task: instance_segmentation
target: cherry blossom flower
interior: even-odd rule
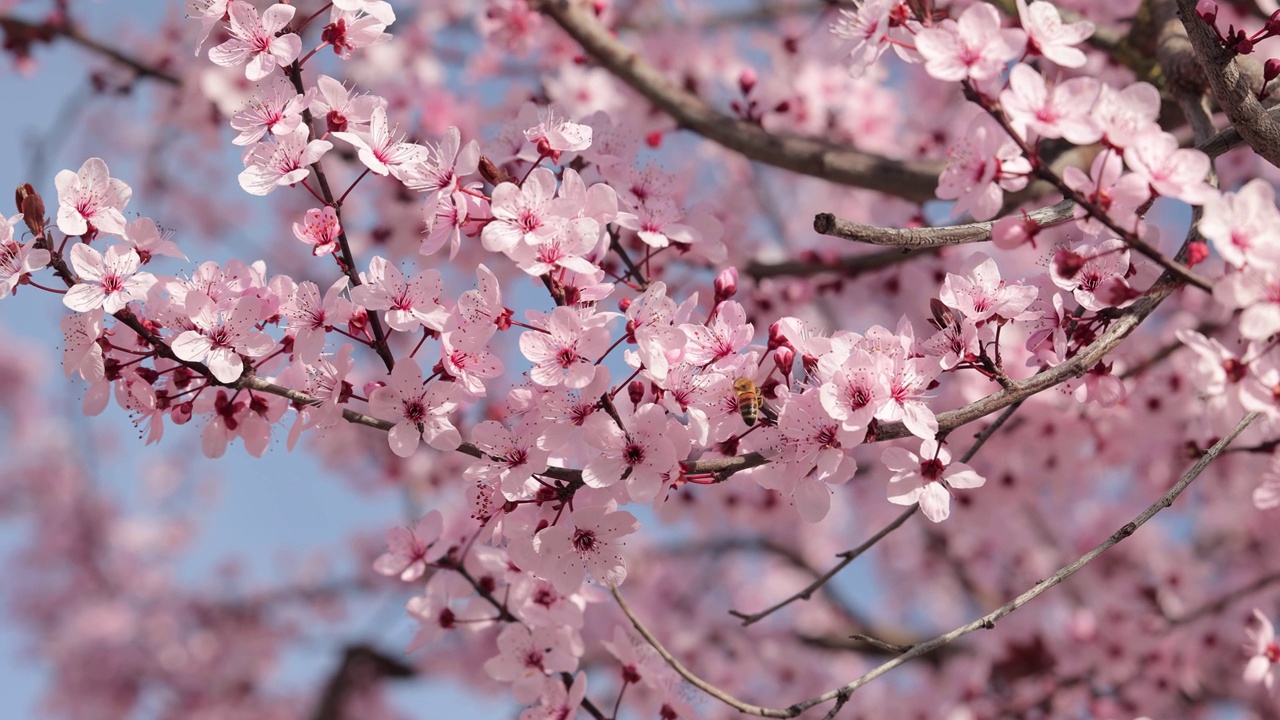
[[[60,321],[64,337],[62,360],[63,369],[67,379],[77,372],[85,380],[91,383],[103,381],[105,367],[102,347],[97,341],[102,334],[104,313],[100,307],[87,312],[63,316]]]
[[[831,492],[828,486],[846,483],[856,471],[858,465],[845,451],[861,443],[863,427],[848,430],[824,411],[819,394],[811,391],[791,398],[779,414],[778,429],[785,438],[777,471],[752,474],[762,486],[779,491],[785,496],[791,497],[801,518],[808,522],[817,522],[825,518],[831,507]]]
[[[576,715],[584,699],[587,688],[587,675],[579,671],[568,689],[558,678],[548,678],[542,682],[542,691],[538,697],[538,705],[527,708],[521,712],[518,720],[566,720]]]
[[[425,145],[425,156],[418,164],[405,168],[402,180],[409,189],[430,194],[438,198],[445,196],[462,187],[461,178],[475,174],[479,163],[480,151],[478,143],[474,140],[469,141],[464,147],[461,143],[461,134],[457,127],[449,127],[439,145]]]
[[[888,501],[900,505],[911,505],[919,502],[922,513],[932,522],[941,522],[949,516],[951,489],[968,489],[980,487],[985,483],[985,479],[963,463],[952,463],[950,453],[946,448],[940,447],[935,439],[926,439],[922,442],[919,455],[899,447],[889,447],[882,455],[882,461],[893,474],[890,479]]]
[[[561,521],[539,532],[536,536],[538,555],[542,562],[535,573],[552,582],[558,592],[569,594],[579,590],[588,571],[598,581],[607,586],[621,585],[627,574],[625,561],[616,550],[619,539],[638,530],[641,524],[630,512],[615,511],[607,507],[595,507],[579,510],[561,517]]]
[[[223,67],[236,67],[245,63],[245,77],[251,81],[257,81],[269,76],[276,68],[288,66],[299,56],[301,49],[301,39],[296,33],[276,34],[287,26],[297,10],[293,5],[274,4],[262,13],[260,19],[255,7],[251,3],[240,0],[232,0],[228,5],[230,39],[210,50],[208,56],[211,61]]]
[[[828,353],[819,358],[818,369],[819,375],[828,379],[819,386],[819,397],[823,408],[834,419],[841,422],[843,430],[853,431],[866,428],[877,410],[889,396],[889,390],[879,364],[868,352],[860,349],[845,353]]]
[[[1136,175],[1144,179],[1155,193],[1193,204],[1204,204],[1216,196],[1217,192],[1205,182],[1206,176],[1210,169],[1210,159],[1201,150],[1190,148],[1180,149],[1177,138],[1171,134],[1153,129],[1138,136],[1124,151],[1124,160]]]
[[[373,566],[375,571],[386,576],[398,576],[403,582],[411,582],[423,576],[428,566],[444,555],[448,548],[447,543],[439,542],[443,527],[443,518],[439,511],[433,510],[424,515],[412,528],[395,527],[388,530],[386,536],[388,551],[376,559]]]
[[[1207,396],[1216,396],[1224,394],[1229,386],[1237,384],[1247,377],[1248,366],[1240,360],[1239,356],[1229,350],[1218,341],[1193,330],[1181,329],[1175,333],[1176,337],[1196,354],[1195,371],[1192,378],[1197,388]]]
[[[424,388],[421,370],[412,360],[404,360],[395,365],[388,384],[374,391],[370,397],[371,412],[376,416],[391,419],[395,424],[388,433],[388,442],[392,451],[400,457],[409,457],[417,448],[424,436],[430,446],[439,450],[455,450],[461,443],[461,435],[447,417],[457,406],[452,397],[452,384],[436,382]]]
[[[18,285],[30,274],[48,265],[51,258],[49,251],[42,248],[36,248],[34,242],[25,244],[17,242],[13,235],[13,226],[22,219],[22,215],[16,215],[4,220],[0,220],[0,300],[14,293]]]
[[[257,142],[268,132],[274,135],[289,135],[295,133],[302,120],[301,114],[310,102],[310,97],[297,93],[291,83],[281,76],[276,76],[252,97],[248,106],[231,118],[231,126],[240,133],[231,142],[236,145],[244,146]]]
[[[261,318],[262,301],[253,296],[246,296],[234,301],[226,310],[220,310],[213,300],[202,293],[188,293],[185,300],[185,312],[197,329],[184,331],[173,340],[172,347],[175,356],[185,361],[205,364],[217,380],[228,384],[239,379],[244,367],[242,355],[256,359],[266,355],[277,345],[271,337],[254,327]]]
[[[1039,73],[1028,65],[1018,64],[1010,71],[1008,88],[1000,93],[1000,101],[1014,128],[1025,138],[1031,139],[1031,133],[1046,138],[1061,138],[1078,145],[1092,144],[1101,138],[1102,131],[1092,116],[1091,110],[1100,92],[1101,84],[1096,79],[1088,77],[1071,78],[1050,87]]]
[[[971,267],[964,276],[948,273],[939,294],[939,299],[947,306],[960,311],[971,321],[980,322],[991,318],[1018,319],[1039,294],[1035,287],[1018,284],[1008,285],[1001,279],[999,268],[995,260],[981,253],[976,253],[966,261]]]
[[[385,32],[386,27],[395,22],[394,10],[389,3],[380,0],[360,3],[358,8],[344,8],[335,3],[330,16],[330,22],[322,32],[322,39],[331,44],[335,54],[344,59],[350,59],[353,50],[367,47],[390,40],[392,35]]]
[[[555,108],[550,106],[538,109],[538,123],[524,131],[525,138],[536,146],[540,155],[549,157],[553,163],[559,163],[561,154],[565,152],[579,152],[590,147],[592,140],[592,130],[591,126],[574,123],[561,116]]]
[[[601,452],[588,461],[582,472],[583,481],[590,487],[601,488],[610,487],[625,477],[628,494],[633,502],[644,503],[651,501],[657,496],[667,478],[676,470],[678,458],[673,438],[678,436],[676,428],[669,423],[665,409],[658,405],[650,403],[639,408],[627,422],[625,432],[608,413],[597,413],[587,418],[584,427],[584,441]]]
[[[1198,225],[1199,232],[1209,241],[1225,261],[1237,267],[1252,265],[1271,270],[1280,270],[1280,211],[1276,209],[1274,188],[1269,181],[1258,178],[1250,181],[1234,193],[1225,193],[1207,200],[1204,205],[1204,214]]]
[[[609,331],[596,319],[607,320],[607,316],[599,315],[591,320],[591,325],[586,324],[577,310],[567,307],[556,307],[550,315],[546,332],[532,331],[523,333],[519,340],[520,349],[526,358],[535,364],[530,373],[530,378],[539,385],[552,387],[563,383],[568,389],[579,389],[590,383],[596,372],[595,360],[601,356],[610,344]]]
[[[469,466],[464,476],[471,481],[482,480],[486,481],[499,480],[503,494],[509,501],[528,498],[532,476],[547,469],[549,455],[560,448],[569,437],[569,426],[546,423],[529,423],[520,428],[518,433],[511,432],[495,421],[485,421],[474,427],[471,441],[487,455]]]
[[[1077,167],[1066,167],[1063,172],[1064,182],[1106,213],[1108,217],[1122,227],[1127,226],[1136,231],[1141,230],[1141,219],[1137,215],[1137,209],[1150,199],[1150,187],[1144,178],[1132,173],[1126,174],[1119,154],[1105,151],[1096,156],[1087,175]],[[1073,213],[1081,230],[1091,235],[1100,235],[1108,230],[1100,219],[1092,217],[1082,205],[1076,205]]]
[[[335,252],[339,248],[338,239],[342,231],[340,222],[334,207],[327,206],[322,209],[313,208],[308,210],[303,223],[294,223],[292,227],[295,235],[300,241],[312,245],[312,255],[321,256]]]
[[[640,296],[634,299],[626,310],[627,328],[636,343],[636,351],[627,350],[626,355],[627,362],[635,367],[644,366],[650,377],[659,382],[664,380],[672,363],[680,361],[687,343],[687,335],[673,324],[676,311],[676,303],[667,296],[667,285],[661,281],[655,281]]]
[[[174,231],[166,230],[162,231],[152,219],[145,217],[140,217],[127,224],[121,236],[123,240],[133,245],[141,260],[142,264],[147,264],[153,257],[159,255],[187,260],[186,256],[171,239]]]
[[[98,157],[87,159],[78,172],[63,169],[54,177],[59,199],[57,217],[58,230],[70,236],[81,236],[86,234],[91,226],[102,232],[118,235],[124,231],[126,222],[122,212],[132,196],[132,190],[123,181],[111,178],[106,163]]]
[[[137,272],[141,258],[133,248],[125,244],[116,244],[108,247],[105,255],[89,245],[81,243],[73,246],[70,252],[71,264],[79,278],[79,282],[72,286],[63,297],[63,304],[80,313],[101,307],[108,313],[118,312],[130,302],[145,300],[148,292],[158,280],[149,272]]]
[[[484,380],[500,377],[505,367],[500,358],[485,347],[482,342],[476,342],[476,337],[463,333],[454,333],[446,332],[441,337],[441,362],[440,369],[444,377],[454,380],[468,393],[474,397],[482,397],[486,395]]]
[[[840,55],[847,57],[850,75],[856,78],[861,77],[867,68],[875,64],[889,46],[887,34],[890,26],[890,11],[898,4],[898,0],[866,0],[852,10],[841,8],[835,22],[830,27],[830,32],[844,41],[840,49]]]
[[[1038,54],[1062,67],[1078,68],[1086,63],[1086,55],[1074,46],[1091,36],[1095,30],[1095,24],[1086,20],[1070,23],[1063,23],[1057,8],[1051,2],[1032,2],[1029,6],[1026,0],[1015,0],[1021,24],[1027,35],[1027,54]]]
[[[1093,115],[1103,129],[1105,143],[1113,148],[1123,150],[1140,138],[1158,129],[1157,119],[1160,111],[1161,102],[1159,90],[1146,82],[1136,82],[1121,90],[1115,90],[1105,84],[1094,108]]]
[[[714,316],[707,325],[683,324],[679,327],[688,338],[684,357],[690,364],[701,365],[712,364],[726,357],[737,354],[741,350],[749,345],[754,334],[754,326],[746,321],[746,313],[742,306],[734,301],[728,301],[719,305]]]
[[[1017,144],[986,114],[976,116],[966,131],[948,151],[948,162],[939,179],[937,195],[940,200],[957,200],[952,212],[954,216],[968,211],[977,220],[991,219],[998,212],[1003,198],[1003,190],[1018,191],[1027,184],[1026,174],[1031,170],[1030,163],[1022,156]],[[974,5],[971,9],[990,6]]]
[[[188,17],[199,19],[201,26],[201,36],[196,46],[195,56],[199,57],[200,51],[213,28],[219,25],[227,15],[228,0],[186,0],[186,8]]]
[[[500,284],[495,274],[481,263],[477,268],[477,288],[462,293],[458,300],[455,313],[451,315],[446,331],[456,336],[465,334],[468,339],[465,343],[459,339],[459,345],[469,344],[473,346],[485,345],[499,329],[506,329],[510,327],[510,313],[502,304]]]
[[[1128,246],[1121,240],[1113,238],[1098,244],[1085,243],[1071,249],[1070,253],[1075,259],[1070,263],[1052,262],[1050,275],[1057,287],[1072,292],[1077,302],[1086,309],[1096,311],[1113,305],[1106,300],[1108,296],[1117,294],[1114,287],[1127,287],[1126,277],[1129,271],[1130,260]],[[1073,273],[1064,275],[1064,268],[1069,266]]]
[[[354,367],[354,361],[351,356],[355,347],[350,343],[344,343],[332,361],[322,356],[310,362],[298,360],[279,376],[282,383],[297,377],[297,382],[287,386],[300,387],[320,404],[301,407],[287,437],[286,448],[291,451],[304,430],[332,427],[343,420],[343,404],[349,400],[352,393],[352,387],[346,379]],[[290,370],[297,375],[290,375]]]
[[[978,327],[973,320],[959,313],[953,313],[951,321],[932,336],[921,343],[920,348],[925,354],[939,358],[939,366],[944,370],[949,370],[964,362],[977,362],[981,349]]]
[[[484,249],[493,252],[506,253],[522,241],[533,246],[558,232],[560,216],[557,211],[564,203],[556,203],[554,197],[557,184],[554,173],[545,168],[535,168],[521,186],[508,182],[501,183],[493,190],[491,208],[493,218],[482,230],[481,239]]]
[[[373,112],[377,107],[386,107],[386,99],[368,94],[353,97],[343,84],[336,79],[322,74],[317,80],[316,88],[317,92],[311,100],[310,108],[314,116],[325,118],[327,130],[330,132],[347,130],[350,126],[366,126],[371,122]]]
[[[510,624],[503,629],[497,640],[499,654],[484,663],[485,672],[494,680],[512,684],[512,697],[519,703],[526,704],[535,701],[541,693],[547,673],[573,672],[578,667],[578,657],[584,652],[581,640],[571,628],[536,627],[531,629],[519,624]]]
[[[956,82],[968,79],[981,82],[998,76],[1004,69],[1005,63],[1019,55],[1024,47],[1027,37],[1021,29],[1001,29],[1001,17],[994,7],[979,2],[963,10],[958,20],[947,19],[933,27],[921,29],[916,36],[916,47],[925,60],[925,70],[936,79],[949,82]]]
[[[1245,647],[1252,655],[1246,664],[1243,676],[1245,682],[1252,685],[1260,683],[1270,691],[1275,683],[1273,670],[1276,663],[1280,661],[1280,644],[1276,643],[1274,628],[1269,619],[1256,608],[1252,611],[1258,626],[1246,629],[1250,643]]]
[[[1214,298],[1228,308],[1242,309],[1239,321],[1240,334],[1247,339],[1262,342],[1280,331],[1280,270],[1264,270],[1247,266],[1241,271],[1228,274],[1213,286]]]
[[[557,224],[558,232],[540,238],[536,245],[518,243],[507,251],[507,255],[527,273],[534,276],[548,275],[559,268],[585,274],[593,274],[599,269],[585,258],[596,246],[600,231],[598,222],[590,218],[574,218]]]
[[[936,416],[924,401],[924,393],[936,375],[938,369],[929,367],[919,358],[898,357],[883,371],[888,385],[888,393],[885,403],[874,413],[877,419],[888,422],[901,420],[911,433],[923,439],[934,438],[938,428]]]
[[[384,317],[388,325],[395,330],[405,332],[423,327],[442,332],[450,314],[438,301],[443,292],[443,283],[439,271],[431,267],[407,279],[396,265],[379,256],[371,258],[369,272],[361,276],[364,283],[352,289],[350,295],[353,302],[370,310],[385,310]]]
[[[360,159],[370,171],[383,176],[390,174],[401,180],[408,169],[422,162],[426,155],[426,149],[422,146],[412,143],[398,141],[396,132],[389,128],[386,107],[378,106],[372,112],[368,130],[358,129],[331,132],[332,135],[346,141],[356,148]]]
[[[332,148],[332,143],[324,140],[307,140],[306,126],[299,126],[299,132],[278,137],[273,141],[260,142],[248,148],[241,158],[246,169],[238,175],[239,185],[250,195],[264,196],[281,186],[293,185],[305,179],[310,174],[310,167]]]
[[[319,359],[325,343],[327,330],[348,320],[352,311],[352,303],[340,295],[347,287],[348,279],[342,276],[330,286],[322,299],[315,283],[308,281],[301,282],[290,298],[280,304],[280,313],[285,319],[287,328],[294,333],[294,354],[304,362],[313,362]]]

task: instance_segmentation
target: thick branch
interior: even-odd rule
[[[841,219],[829,213],[818,213],[814,219],[814,230],[820,234],[875,245],[915,249],[936,248],[946,246],[989,241],[995,221],[988,221],[941,227],[909,228],[884,228],[860,224]],[[1026,214],[1039,228],[1055,225],[1072,219],[1076,204],[1070,200],[1064,200],[1052,206],[1037,209]]]
[[[1178,14],[1207,82],[1228,118],[1244,140],[1261,156],[1273,165],[1280,166],[1280,125],[1267,112],[1255,94],[1261,87],[1260,81],[1243,72],[1233,53],[1221,46],[1212,29],[1195,14],[1196,0],[1177,0]]]
[[[757,125],[720,113],[698,97],[682,89],[616,39],[596,21],[585,5],[568,0],[544,0],[539,7],[604,67],[675,119],[680,125],[748,158],[798,173],[822,178],[837,183],[875,190],[917,202],[934,199],[938,176],[942,168],[941,163],[909,160],[893,160],[813,138],[771,134]]]

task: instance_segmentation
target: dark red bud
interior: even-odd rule
[[[728,267],[715,278],[714,287],[715,292],[714,301],[716,305],[731,298],[736,294],[738,281],[738,272],[736,267]]]
[[[739,76],[738,83],[741,91],[744,95],[748,95],[755,86],[758,80],[757,74],[753,68],[747,67],[742,70]]]
[[[645,387],[643,382],[638,380],[633,380],[628,386],[628,391],[629,397],[633,405],[639,405],[644,398],[645,394]]]

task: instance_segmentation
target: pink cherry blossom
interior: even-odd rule
[[[937,194],[940,200],[957,200],[952,215],[968,212],[976,219],[983,220],[993,217],[998,211],[1003,198],[1003,190],[1016,191],[1025,186],[1031,165],[1021,154],[1017,144],[986,114],[975,117],[965,134],[956,139],[956,143],[948,152],[948,162],[939,179]],[[989,7],[977,5],[972,8]]]
[[[584,426],[586,442],[599,451],[586,465],[582,472],[583,480],[588,486],[598,488],[610,487],[624,478],[629,496],[633,502],[647,503],[656,497],[666,481],[677,469],[678,458],[673,440],[677,431],[668,422],[665,408],[651,403],[639,408],[627,422],[624,431],[608,413],[596,413],[587,418]]]
[[[142,264],[147,264],[154,256],[165,256],[187,260],[186,256],[171,239],[174,234],[172,230],[166,229],[162,231],[152,218],[140,217],[127,224],[121,236],[124,241],[133,245],[141,260]]]
[[[270,75],[276,68],[287,66],[297,58],[301,50],[301,39],[296,33],[276,34],[287,26],[297,10],[293,5],[274,4],[262,13],[260,19],[256,9],[251,3],[240,0],[232,0],[228,5],[230,39],[210,49],[208,56],[213,63],[226,67],[236,67],[245,63],[245,77],[251,81],[258,81]]]
[[[1136,231],[1140,230],[1141,222],[1136,210],[1150,199],[1150,188],[1144,177],[1131,173],[1126,174],[1119,154],[1105,150],[1095,158],[1087,175],[1077,167],[1066,167],[1063,172],[1064,182],[1106,213],[1108,217],[1122,227],[1129,225]],[[1092,217],[1082,205],[1077,205],[1073,212],[1079,226],[1084,232],[1095,236],[1106,232],[1105,225],[1097,218]]]
[[[63,304],[80,313],[101,307],[108,313],[118,312],[130,302],[145,300],[148,291],[158,280],[150,273],[137,271],[141,259],[133,248],[125,244],[116,244],[108,247],[105,255],[87,244],[75,244],[70,251],[71,264],[80,280],[63,295]]]
[[[664,380],[672,363],[679,362],[687,344],[687,335],[673,324],[677,306],[667,295],[667,285],[660,280],[650,285],[645,292],[631,302],[626,312],[628,330],[635,340],[636,346],[634,360],[631,356],[632,351],[627,351],[628,362],[637,367],[643,365],[650,377],[659,382]]]
[[[291,83],[281,76],[276,76],[253,96],[248,106],[232,117],[231,126],[240,133],[231,142],[236,145],[243,146],[258,142],[268,131],[274,135],[288,135],[296,132],[302,120],[302,112],[310,102],[306,95],[297,93]]]
[[[1000,272],[995,260],[978,252],[967,261],[972,267],[965,276],[948,273],[939,294],[939,299],[947,306],[961,311],[967,319],[977,322],[996,317],[1008,320],[1017,319],[1037,297],[1038,292],[1035,287],[1020,284],[1008,285],[1001,279]]]
[[[436,450],[455,450],[461,443],[461,435],[447,417],[457,406],[452,396],[452,384],[435,382],[424,388],[421,370],[413,360],[402,360],[391,372],[390,383],[374,391],[370,397],[370,408],[374,415],[388,419],[395,424],[388,433],[388,442],[391,449],[398,456],[404,458],[413,454],[423,437]]]
[[[299,132],[278,137],[273,141],[260,142],[248,148],[242,156],[242,162],[246,168],[238,177],[241,188],[251,195],[264,196],[281,186],[293,185],[307,178],[310,173],[310,167],[332,148],[332,143],[324,140],[306,140],[306,126],[300,126]]]
[[[582,642],[570,628],[539,627],[531,629],[519,624],[511,624],[503,629],[497,640],[499,654],[484,662],[485,672],[494,680],[512,684],[512,696],[519,703],[535,702],[541,692],[547,673],[573,672],[578,667],[578,658],[583,652]]]
[[[123,233],[126,222],[122,212],[132,196],[132,190],[121,180],[111,178],[106,163],[98,157],[87,159],[78,172],[63,169],[54,177],[60,203],[57,214],[57,225],[59,230],[70,236],[80,236],[86,234],[91,226],[102,232],[114,234]]]
[[[213,28],[219,25],[227,15],[228,0],[186,0],[186,8],[188,17],[199,19],[201,26],[201,36],[196,46],[195,55],[198,57],[203,46]]]
[[[819,388],[819,397],[823,407],[829,416],[841,422],[843,429],[853,431],[866,428],[876,411],[888,397],[889,389],[879,364],[867,351],[852,348],[851,352],[826,354],[819,361],[819,376],[828,378]]]
[[[577,310],[567,307],[557,307],[552,312],[545,331],[531,331],[521,334],[519,342],[520,348],[525,357],[535,364],[530,373],[530,378],[539,385],[552,387],[563,383],[568,389],[579,389],[590,383],[596,372],[595,362],[610,344],[609,331],[593,318],[588,326]]]
[[[60,322],[64,338],[62,361],[64,372],[69,379],[76,372],[85,380],[91,383],[100,382],[104,377],[104,356],[102,346],[97,342],[103,331],[103,309],[97,308],[87,312],[63,316]]]
[[[1104,131],[1104,142],[1116,149],[1123,150],[1158,127],[1157,122],[1161,104],[1159,89],[1145,82],[1136,82],[1119,91],[1108,85],[1104,85],[1093,113]]]
[[[579,671],[574,677],[573,683],[567,688],[559,678],[547,678],[542,685],[543,689],[538,698],[539,705],[527,708],[521,712],[518,720],[564,720],[575,716],[583,702],[587,689],[587,675]]]
[[[1039,54],[1061,67],[1078,68],[1086,64],[1086,55],[1074,46],[1091,36],[1096,26],[1087,20],[1070,23],[1063,23],[1057,8],[1051,2],[1033,2],[1029,4],[1024,0],[1016,0],[1019,19],[1027,35],[1027,49],[1029,54]]]
[[[538,555],[542,562],[536,573],[552,582],[557,591],[570,594],[579,590],[588,572],[598,581],[608,586],[621,585],[627,574],[626,562],[617,550],[621,538],[638,530],[640,526],[639,521],[628,511],[616,511],[605,506],[580,510],[562,517],[561,522],[537,533]]]
[[[1097,80],[1088,77],[1072,78],[1050,86],[1041,75],[1028,65],[1018,63],[1010,72],[1008,89],[1000,94],[1001,105],[1008,115],[1012,125],[1025,137],[1063,138],[1069,142],[1081,145],[1093,144],[1101,138],[1101,129],[1093,118],[1091,111],[1102,86]]]
[[[1005,63],[1016,57],[1022,52],[1027,36],[1019,29],[1002,29],[1000,16],[993,6],[978,3],[965,8],[958,20],[946,19],[934,27],[920,30],[916,36],[916,47],[925,60],[925,70],[935,79],[951,82],[965,80],[984,81],[996,77],[1004,70]]]
[[[536,168],[521,186],[508,182],[501,183],[492,192],[492,210],[493,218],[484,228],[481,234],[482,245],[490,252],[507,252],[521,242],[537,246],[543,239],[558,233],[560,217],[556,212],[559,204],[553,204],[557,184],[554,174],[546,168]]]
[[[341,7],[335,3],[330,15],[330,23],[323,31],[322,38],[331,44],[334,53],[345,60],[351,57],[353,50],[365,48],[390,40],[392,36],[384,30],[395,21],[394,10],[389,2],[379,1],[360,2],[358,7]]]
[[[426,514],[411,528],[398,527],[389,529],[386,536],[388,551],[377,558],[373,566],[375,571],[385,576],[398,576],[403,582],[411,582],[423,576],[428,566],[444,555],[448,548],[448,544],[440,541],[440,536],[443,529],[443,516],[434,509]]]
[[[1124,160],[1136,175],[1144,179],[1157,194],[1181,200],[1193,204],[1204,204],[1217,194],[1205,181],[1210,168],[1210,159],[1200,150],[1191,148],[1179,149],[1177,138],[1171,134],[1157,130],[1151,130],[1138,136],[1124,151]]]
[[[294,294],[279,307],[286,323],[286,327],[294,332],[294,353],[305,362],[313,362],[319,358],[325,343],[327,330],[346,321],[351,317],[352,303],[340,295],[347,287],[347,277],[342,277],[329,286],[322,299],[316,284],[306,280],[299,284]]]
[[[1243,676],[1245,682],[1249,684],[1261,684],[1270,691],[1274,684],[1274,666],[1280,659],[1280,646],[1276,642],[1272,623],[1261,611],[1255,608],[1252,613],[1258,625],[1246,629],[1249,640],[1247,650],[1252,654],[1246,664]]]
[[[553,163],[559,163],[561,154],[565,152],[579,152],[590,147],[592,139],[592,130],[591,126],[574,123],[561,116],[555,107],[538,108],[538,123],[524,131],[525,138],[536,146],[540,154],[548,156]]]
[[[486,455],[469,466],[464,477],[471,481],[499,481],[504,497],[511,501],[528,498],[532,476],[547,469],[549,455],[560,448],[569,437],[567,426],[544,423],[529,423],[512,433],[495,421],[486,421],[476,425],[472,435],[473,443]]]
[[[843,40],[841,54],[848,59],[850,74],[854,77],[861,77],[865,70],[876,63],[889,45],[887,40],[890,23],[890,11],[899,4],[899,0],[867,0],[851,10],[842,8],[838,12],[837,19],[830,27],[830,33]]]
[[[366,126],[370,123],[374,109],[386,106],[386,99],[366,94],[357,95],[353,97],[342,83],[328,75],[320,75],[316,82],[316,94],[311,98],[310,109],[317,118],[324,118],[328,132],[344,131],[353,126]]]
[[[243,372],[244,365],[242,356],[253,358],[263,357],[275,347],[276,343],[272,338],[254,327],[261,318],[261,301],[252,295],[233,301],[227,309],[221,310],[212,299],[202,293],[188,293],[185,302],[185,312],[197,329],[184,331],[173,340],[172,347],[175,356],[184,361],[206,364],[218,382],[229,383],[238,380]]]
[[[480,154],[479,144],[473,139],[463,146],[461,142],[461,133],[457,127],[449,127],[439,145],[426,144],[426,154],[420,163],[405,169],[403,180],[409,189],[434,195],[446,195],[462,187],[461,178],[474,174],[477,170]]]
[[[32,273],[47,266],[51,258],[49,251],[42,248],[36,248],[34,243],[23,244],[16,241],[13,236],[13,226],[22,219],[22,215],[15,215],[6,220],[0,220],[0,299],[6,298],[15,292],[18,285]]]
[[[1225,193],[1207,200],[1204,206],[1204,215],[1198,227],[1201,233],[1227,262],[1237,267],[1252,265],[1268,269],[1280,269],[1280,212],[1275,205],[1275,190],[1271,183],[1262,179],[1253,179],[1234,193]]]
[[[777,470],[770,473],[758,473],[754,476],[762,486],[776,490],[793,499],[798,513],[806,522],[818,522],[827,516],[831,506],[831,491],[828,486],[842,484],[852,478],[858,465],[846,451],[860,443],[864,434],[863,428],[845,429],[844,423],[834,419],[824,412],[818,392],[808,392],[791,399],[782,410],[778,419],[778,429],[785,438]]]
[[[303,223],[293,223],[293,234],[302,242],[312,245],[312,255],[321,256],[335,252],[339,248],[338,239],[342,229],[336,211],[331,207],[327,206],[322,209],[308,209]]]
[[[384,317],[388,325],[395,330],[405,332],[423,327],[442,332],[450,314],[439,302],[443,291],[443,284],[439,271],[430,268],[407,278],[396,265],[379,256],[371,258],[369,273],[361,275],[365,283],[352,289],[350,295],[353,302],[370,310],[384,310]]]
[[[902,421],[911,433],[923,439],[933,438],[938,428],[936,416],[926,403],[924,394],[938,371],[920,359],[899,357],[883,370],[888,387],[888,392],[885,402],[875,413],[875,417],[882,421]]]
[[[445,332],[441,338],[441,370],[444,377],[452,379],[473,397],[482,397],[487,395],[483,380],[497,378],[503,373],[505,366],[499,357],[484,347],[483,342],[477,342],[476,337],[463,333],[455,333]]]
[[[1080,261],[1071,265],[1075,272],[1069,276],[1062,274],[1063,265],[1057,262],[1051,263],[1051,276],[1055,285],[1060,288],[1072,292],[1077,302],[1087,309],[1096,311],[1113,306],[1106,299],[1109,294],[1113,294],[1113,286],[1127,287],[1126,278],[1128,274],[1130,262],[1128,246],[1121,240],[1113,238],[1098,244],[1087,243],[1073,247],[1070,252]]]
[[[737,353],[749,344],[754,334],[754,326],[746,321],[746,314],[742,306],[733,300],[719,305],[714,316],[707,325],[683,324],[679,327],[689,339],[685,349],[685,360],[696,365],[705,365],[714,363],[721,359]]]
[[[951,489],[968,489],[980,487],[985,483],[985,479],[963,463],[952,463],[950,452],[945,448],[939,446],[936,440],[927,439],[922,442],[920,451],[918,455],[900,447],[889,447],[882,455],[882,461],[891,473],[888,501],[900,505],[910,505],[918,503],[923,514],[932,522],[941,522],[949,517]]]
[[[383,176],[391,174],[399,179],[413,167],[422,162],[427,156],[426,148],[416,144],[397,140],[398,130],[389,128],[386,108],[379,106],[372,111],[368,130],[355,129],[347,131],[334,131],[332,135],[346,141],[356,148],[360,159],[370,171]]]

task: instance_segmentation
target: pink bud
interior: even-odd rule
[[[739,77],[739,85],[742,92],[745,95],[749,94],[756,84],[758,80],[757,74],[752,68],[748,67],[742,70]]]
[[[1196,7],[1196,13],[1204,22],[1211,26],[1215,25],[1218,8],[1217,3],[1212,0],[1198,0]]]
[[[783,346],[776,349],[773,356],[775,365],[784,376],[790,376],[793,368],[795,357],[795,351],[789,347]]]
[[[717,305],[722,302],[731,298],[736,294],[738,281],[738,272],[736,268],[731,266],[727,268],[718,275],[714,282],[714,288],[715,292],[714,301]]]
[[[779,347],[784,346],[791,347],[790,343],[783,334],[779,323],[775,322],[769,326],[768,350],[773,350]]]
[[[644,398],[645,394],[645,387],[643,382],[639,380],[633,380],[628,387],[628,391],[629,397],[633,405],[639,405]]]

